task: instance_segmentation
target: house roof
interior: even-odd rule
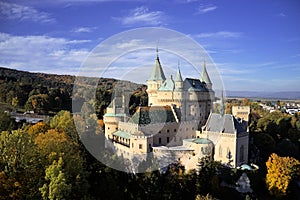
[[[139,107],[139,108],[131,118],[129,121],[129,122],[137,124],[144,124],[142,125],[148,124],[172,122],[176,122],[176,118],[173,113],[170,106],[147,106],[145,107]]]
[[[208,90],[205,85],[206,84],[204,84],[198,79],[186,78],[184,81],[184,90],[191,91],[197,91],[204,92],[208,92]]]
[[[244,121],[238,121],[233,115],[227,114],[222,115],[218,113],[211,113],[207,121],[205,127],[204,125],[204,130],[208,131],[224,133],[228,133],[237,134],[247,132],[247,123]]]
[[[161,91],[173,91],[175,88],[175,84],[172,78],[172,76],[166,80],[161,86],[158,90]]]
[[[119,131],[114,132],[113,135],[121,137],[121,138],[130,139],[130,135],[132,135],[130,133],[118,130]]]
[[[204,138],[194,138],[190,139],[184,139],[184,141],[191,142],[198,144],[207,144],[212,143],[212,141],[208,139]]]

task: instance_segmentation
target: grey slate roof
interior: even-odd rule
[[[159,57],[157,56],[154,67],[153,68],[151,75],[149,79],[150,80],[154,80],[152,81],[159,80],[163,80],[163,82],[166,78],[163,71],[162,67],[160,63]]]
[[[174,115],[170,106],[147,106],[145,107],[139,107],[139,108],[131,118],[129,121],[129,122],[142,125],[149,124],[172,122],[176,122],[176,118]]]
[[[208,131],[224,133],[230,133],[235,134],[235,133],[239,134],[242,133],[247,132],[247,123],[244,121],[241,122],[236,119],[233,115],[227,114],[222,115],[218,113],[211,113],[209,117],[205,126],[204,125],[204,130]]]
[[[175,81],[178,82],[182,82],[183,81],[180,69],[179,70],[179,66],[178,69]]]
[[[175,88],[175,84],[173,80],[171,79],[173,78],[168,78],[161,86],[158,90],[161,91],[173,91]]]
[[[203,82],[205,82],[207,84],[211,84],[212,83],[209,77],[208,73],[206,69],[206,63],[204,62],[203,70],[201,76],[200,80]]]
[[[184,84],[184,90],[189,91],[193,91],[208,92],[208,90],[206,86],[198,79],[186,78],[184,81],[183,86]]]

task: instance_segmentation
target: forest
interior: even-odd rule
[[[204,158],[199,163],[199,168],[187,172],[180,163],[172,165],[163,173],[149,169],[146,173],[134,174],[117,171],[106,166],[93,157],[83,145],[75,127],[74,120],[83,121],[82,129],[90,121],[85,121],[84,116],[75,115],[71,110],[72,99],[76,98],[83,108],[87,110],[92,106],[96,112],[94,129],[89,135],[103,141],[103,125],[102,118],[106,108],[110,103],[113,90],[117,80],[101,78],[97,80],[96,101],[87,103],[84,95],[86,87],[94,84],[95,80],[91,78],[84,78],[86,84],[77,89],[78,93],[73,94],[73,85],[75,77],[67,76],[32,73],[0,68],[0,166],[0,199],[162,199],[295,199],[299,197],[300,164],[299,150],[300,144],[300,113],[289,115],[279,111],[270,113],[262,109],[257,102],[246,100],[226,103],[226,112],[230,113],[232,105],[251,105],[250,124],[250,139],[249,162],[258,165],[260,169],[247,172],[253,192],[252,194],[240,194],[232,187],[224,187],[222,182],[233,186],[244,171],[232,169],[222,163]],[[24,112],[32,109],[35,113],[51,115],[51,120],[34,124],[18,122],[6,111],[20,111]],[[147,99],[146,86],[136,85],[130,99],[130,108],[131,112],[139,105],[147,105]],[[100,154],[104,157],[110,153],[105,149]],[[110,158],[112,162],[124,162],[118,159]]]

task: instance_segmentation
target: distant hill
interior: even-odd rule
[[[226,91],[226,95],[229,97],[237,97],[254,98],[258,98],[277,99],[300,99],[300,91],[295,91],[277,92],[273,92],[263,91],[265,92],[257,91]]]
[[[146,86],[144,85],[134,83],[127,81],[122,81],[111,78],[80,77],[80,84],[76,84],[76,90],[73,94],[73,88],[76,77],[69,75],[62,75],[39,73],[34,73],[0,67],[0,102],[3,105],[11,106],[15,108],[26,110],[32,110],[38,113],[46,114],[49,113],[55,113],[61,110],[67,110],[72,111],[72,101],[78,103],[77,108],[81,108],[81,106],[85,101],[89,101],[89,88],[97,87],[96,90],[95,109],[99,118],[102,118],[106,108],[111,101],[113,93],[113,88],[117,85],[122,88],[124,84],[133,90],[133,94],[130,99],[130,110],[133,112],[138,105],[147,105],[147,99]],[[78,112],[78,110],[73,110],[73,112]]]

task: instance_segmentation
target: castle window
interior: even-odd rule
[[[116,130],[118,130],[117,126],[115,129]]]
[[[167,137],[167,143],[169,143],[169,137]]]
[[[161,132],[162,131],[159,131],[159,135]]]
[[[108,131],[110,128],[111,127],[108,127]]]
[[[132,149],[134,147],[134,143],[132,143]]]
[[[142,144],[139,144],[139,149],[142,149]]]
[[[168,128],[167,133],[169,133],[169,129]]]
[[[240,148],[240,154],[239,159],[240,157],[240,162],[243,162],[244,160],[244,146],[243,144]]]
[[[174,133],[175,132],[178,130],[174,129]]]
[[[161,138],[159,138],[159,144],[161,144]]]
[[[223,147],[219,146],[219,157],[222,157],[222,148]]]

